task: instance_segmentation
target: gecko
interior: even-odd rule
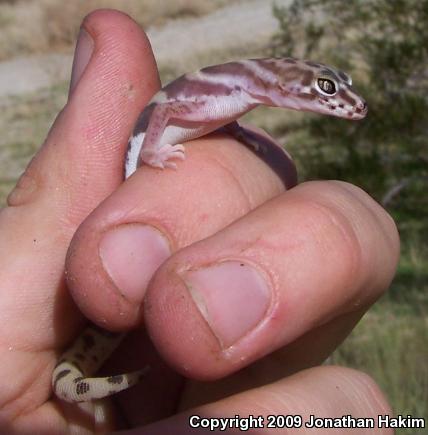
[[[139,116],[129,140],[124,160],[124,179],[128,178],[143,164],[158,168],[177,168],[177,161],[185,158],[183,142],[203,136],[223,127],[239,140],[252,147],[257,146],[246,140],[237,121],[240,117],[260,105],[319,113],[354,120],[364,119],[368,110],[366,101],[353,90],[351,77],[344,72],[320,63],[286,57],[242,60],[206,67],[195,72],[185,74],[165,86],[154,95]],[[130,373],[105,377],[92,377],[117,347],[125,335],[105,331],[94,325],[89,325],[59,360],[52,374],[52,387],[56,397],[69,402],[79,402],[102,398],[126,389],[136,384],[147,371],[149,367]]]

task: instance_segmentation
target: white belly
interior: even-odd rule
[[[195,125],[198,123],[188,123],[180,122],[180,125],[168,125],[164,131],[161,138],[160,143],[161,145],[168,144],[174,145],[194,139],[200,137],[213,131],[223,126],[225,122],[212,123],[203,125],[193,126],[191,124]]]

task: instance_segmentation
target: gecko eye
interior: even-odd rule
[[[323,78],[318,78],[316,84],[319,91],[324,94],[329,96],[333,95],[337,92],[336,88],[336,84],[331,79]]]

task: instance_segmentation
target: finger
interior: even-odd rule
[[[156,268],[174,251],[212,234],[284,190],[284,183],[266,164],[241,144],[224,135],[215,134],[205,139],[199,139],[186,147],[187,159],[179,164],[179,169],[161,171],[147,167],[142,167],[90,215],[80,227],[72,241],[67,260],[67,270],[70,289],[81,310],[93,321],[111,329],[128,329],[138,324],[140,306],[147,284]],[[295,184],[295,171],[290,160],[293,176],[288,177],[290,185]]]
[[[105,10],[88,15],[83,25],[86,42],[78,42],[83,48],[84,56],[89,62],[85,68],[80,67],[81,77],[74,85],[68,102],[56,120],[43,146],[26,170],[8,199],[9,207],[3,210],[0,216],[0,254],[3,260],[1,272],[2,291],[0,297],[1,311],[0,329],[5,350],[2,358],[4,371],[2,378],[7,382],[0,388],[7,403],[31,386],[39,394],[37,398],[43,401],[49,393],[50,360],[53,364],[52,346],[68,338],[72,327],[76,326],[77,312],[73,307],[63,285],[64,261],[68,244],[77,225],[95,206],[119,184],[121,179],[123,155],[129,132],[141,108],[158,87],[158,77],[148,41],[136,23],[124,14]],[[32,351],[45,351],[41,358],[35,359]],[[33,379],[40,379],[36,386],[32,384]],[[31,407],[36,396],[32,394]],[[44,375],[40,378],[41,367]],[[10,383],[12,377],[16,382]]]
[[[297,362],[295,369],[319,363],[349,332],[362,314],[385,290],[392,279],[398,259],[399,242],[395,225],[385,211],[359,188],[340,182],[312,182],[303,184],[269,201],[214,235],[179,251],[164,263],[155,274],[147,291],[144,303],[145,323],[156,346],[168,362],[185,375],[201,379],[216,379],[236,371],[268,354],[293,342],[295,355],[286,354]],[[289,369],[282,366],[282,375]]]
[[[213,429],[219,430],[220,418],[225,424],[229,418],[230,423],[224,433],[235,433],[240,427],[243,431],[250,415],[255,425],[245,432],[251,434],[287,434],[294,430],[310,434],[316,430],[315,421],[322,422],[323,418],[337,418],[338,422],[342,421],[344,430],[351,426],[346,426],[347,421],[359,418],[360,423],[364,422],[367,428],[367,433],[372,433],[373,429],[380,434],[393,434],[393,429],[378,427],[378,416],[392,416],[392,411],[379,387],[366,375],[350,369],[332,366],[309,369],[272,384],[191,409],[164,420],[145,427],[121,432],[124,435],[153,435],[171,433],[179,435],[194,433],[212,433]],[[210,424],[214,425],[208,428],[203,425]],[[348,420],[341,416],[351,416]]]
[[[125,15],[118,12],[105,10],[90,14],[83,23],[78,48],[84,40],[83,57],[88,58],[89,45],[93,46],[89,62],[82,73],[79,61],[74,62],[74,69],[82,74],[78,83],[74,83],[69,100],[53,126],[44,145],[29,166],[9,198],[10,205],[17,206],[38,200],[47,202],[62,213],[67,212],[65,220],[79,221],[123,180],[123,154],[130,131],[141,108],[160,86],[154,60],[147,38],[135,22]]]

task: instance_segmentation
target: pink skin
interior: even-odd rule
[[[390,217],[362,191],[345,183],[313,182],[285,192],[283,184],[267,165],[239,143],[219,134],[190,144],[187,159],[167,174],[151,168],[143,168],[121,185],[123,156],[129,132],[140,110],[160,84],[147,38],[128,16],[108,10],[92,13],[83,24],[94,41],[94,51],[86,68],[77,66],[70,100],[55,123],[45,143],[9,198],[9,207],[0,214],[0,245],[2,264],[0,375],[0,433],[66,433],[73,427],[91,431],[91,404],[70,407],[50,399],[50,374],[60,352],[80,330],[85,319],[79,311],[95,322],[111,330],[126,330],[146,323],[153,342],[140,332],[131,335],[107,370],[139,368],[148,359],[154,369],[142,386],[120,396],[120,414],[132,428],[149,421],[154,423],[137,431],[142,434],[188,433],[186,414],[172,415],[177,409],[224,396],[233,391],[243,392],[192,411],[215,415],[310,412],[331,415],[353,414],[367,416],[392,412],[377,384],[365,375],[342,367],[314,368],[286,377],[282,367],[295,372],[321,361],[352,328],[358,318],[390,284],[398,256],[398,236]],[[252,329],[245,337],[237,340],[237,324],[219,328],[222,310],[212,311],[206,319],[203,313],[203,290],[191,272],[224,259],[241,261],[258,272],[269,285],[270,297],[265,319],[255,325],[243,318]],[[147,255],[140,243],[148,224],[157,228],[144,237],[153,244],[158,230],[165,234],[172,256],[164,263],[145,290],[155,266],[165,260],[165,250],[158,249],[148,267],[139,274],[123,274],[119,287],[113,281],[118,278],[115,258],[121,253],[134,261],[118,263],[136,269],[142,254]],[[176,370],[193,377],[214,379],[246,365],[250,360],[258,363],[228,379],[203,386],[181,380]],[[136,228],[140,238],[119,238],[118,233]],[[64,284],[64,259],[74,233],[66,264],[69,289]],[[236,346],[225,350],[222,346],[230,332]],[[332,264],[322,266],[327,253],[340,259]],[[260,314],[252,300],[247,300],[248,312]],[[275,358],[260,358],[275,349]],[[235,281],[235,286],[247,280],[251,274]],[[116,416],[114,406],[106,414]],[[264,387],[250,391],[255,383]],[[109,422],[105,428],[121,427]],[[193,296],[188,286],[193,281]],[[78,309],[69,296],[70,290]]]
[[[125,172],[126,179],[143,163],[158,168],[177,168],[177,164],[172,160],[185,158],[182,142],[201,137],[215,130],[219,127],[228,126],[228,133],[236,132],[237,119],[259,105],[306,111],[357,120],[364,118],[367,114],[367,104],[351,87],[351,79],[346,74],[320,64],[289,58],[269,58],[237,61],[208,67],[194,73],[188,73],[167,84],[151,101],[141,114],[131,137],[126,155]],[[320,79],[323,84],[328,80],[331,91],[327,94],[320,86]]]

